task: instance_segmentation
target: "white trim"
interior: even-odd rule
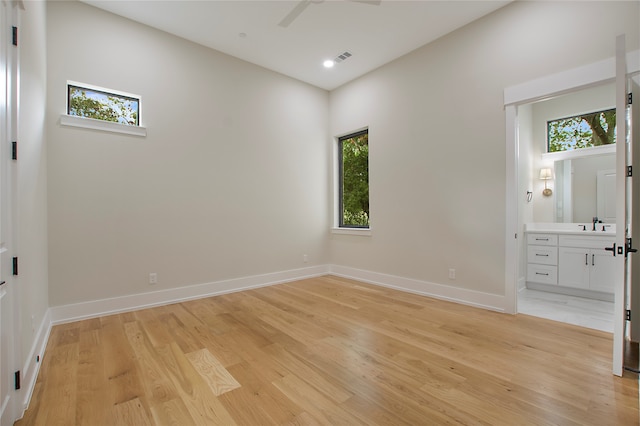
[[[144,293],[53,307],[51,308],[51,320],[53,325],[142,309],[224,294],[288,282],[324,275],[329,271],[326,265],[312,267],[213,282],[174,288]]]
[[[371,228],[357,228],[339,227],[335,227],[330,230],[332,234],[352,235],[361,236],[371,236]]]
[[[60,119],[60,124],[64,126],[78,127],[114,133],[126,134],[135,136],[146,137],[147,133],[146,128],[142,126],[125,125],[125,124],[94,119],[86,117],[73,116],[65,114],[61,114]]]
[[[523,235],[518,228],[518,199],[518,163],[519,153],[517,109],[513,104],[505,107],[506,141],[506,194],[505,243],[505,311],[512,314],[517,313],[517,289],[519,254],[518,246],[523,239]]]
[[[23,369],[23,401],[20,414],[18,412],[18,418],[21,418],[28,407],[30,403],[44,355],[49,338],[52,326],[51,317],[51,310],[48,309],[43,318]],[[36,360],[39,355],[39,362]]]
[[[616,155],[616,147],[615,143],[610,145],[599,146],[566,151],[543,153],[541,155],[542,160],[550,162],[564,160],[582,158],[600,155],[605,155],[609,154]]]
[[[509,87],[504,89],[504,105],[522,104],[540,100],[587,87],[604,83],[608,81],[614,81],[616,75],[615,56],[605,60],[561,72]],[[628,52],[626,56],[627,68],[628,73],[640,71],[640,49],[632,52]]]
[[[329,265],[329,272],[330,274],[363,282],[419,295],[499,312],[505,312],[504,306],[505,300],[504,296],[481,292],[408,278],[374,272],[338,265]]]

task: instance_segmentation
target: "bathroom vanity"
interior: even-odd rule
[[[615,225],[598,223],[595,231],[591,223],[584,224],[554,223],[545,224],[535,223],[525,225],[526,245],[526,284],[527,288],[592,298],[602,300],[613,301],[614,256],[604,247],[612,247],[615,240]]]

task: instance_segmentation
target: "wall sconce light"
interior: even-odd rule
[[[539,179],[544,180],[545,184],[545,187],[542,193],[544,197],[545,196],[550,196],[552,195],[552,191],[551,189],[547,187],[547,181],[554,178],[553,177],[552,170],[549,168],[542,168],[540,171]]]

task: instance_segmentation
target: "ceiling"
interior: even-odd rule
[[[393,0],[309,0],[295,1],[273,0],[198,0],[194,1],[180,0],[161,1],[155,0],[120,1],[106,0],[80,0],[85,3],[161,30],[324,89],[331,90],[477,19],[511,2],[476,0],[471,1]],[[324,60],[336,58],[346,50],[353,55],[329,69],[323,66]],[[293,19],[287,26],[286,16]]]

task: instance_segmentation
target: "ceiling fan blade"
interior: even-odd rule
[[[381,0],[351,0],[349,1],[361,3],[378,6],[381,4]]]
[[[280,22],[278,25],[285,28],[289,26],[308,6],[311,2],[311,0],[301,0]]]

